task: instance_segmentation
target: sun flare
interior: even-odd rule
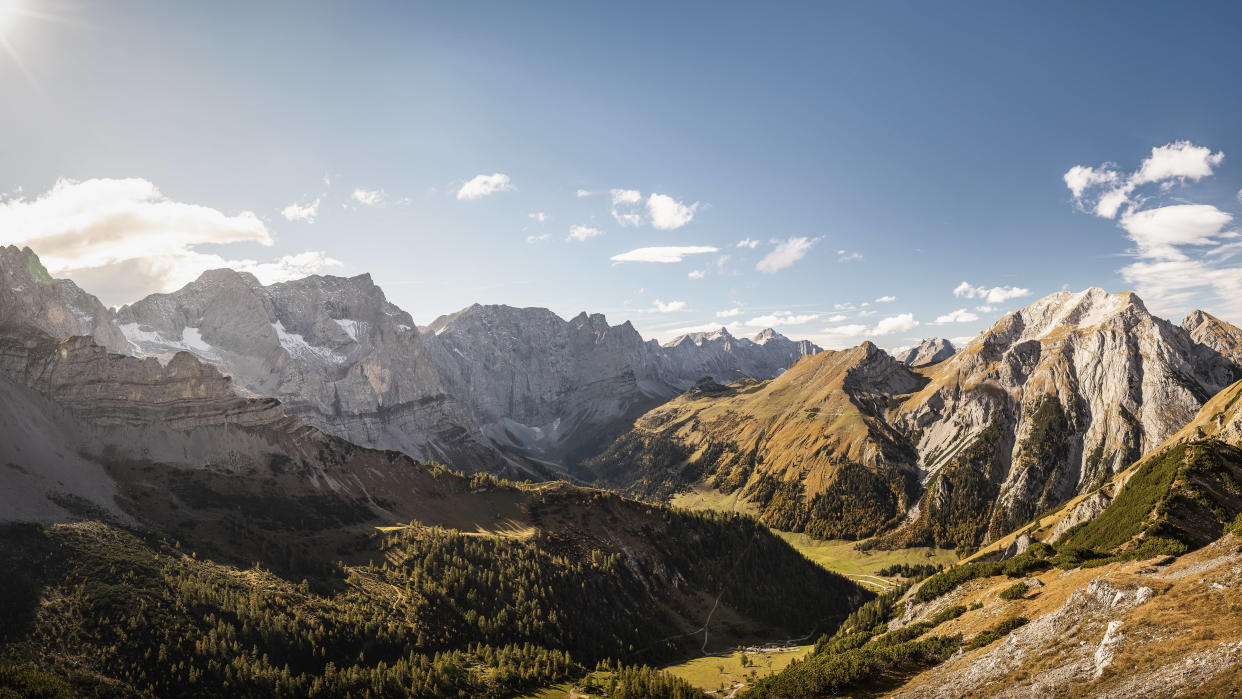
[[[7,31],[15,22],[18,17],[22,12],[22,0],[0,0],[0,35]]]

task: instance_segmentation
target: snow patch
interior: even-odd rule
[[[198,328],[187,327],[183,329],[181,340],[165,338],[159,331],[142,330],[137,322],[117,325],[122,334],[139,355],[154,355],[174,353],[180,351],[187,351],[204,359],[216,361],[220,359],[219,352],[203,339]]]
[[[334,322],[344,330],[354,342],[357,342],[359,322],[351,319],[334,319]]]
[[[279,320],[271,325],[276,333],[280,344],[294,359],[317,360],[333,364],[342,364],[348,361],[348,357],[337,353],[328,348],[312,345],[300,334],[289,332]]]

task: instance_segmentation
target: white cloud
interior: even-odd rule
[[[895,296],[888,295],[886,296],[882,296],[874,300],[877,303],[888,303],[892,302],[896,300]]]
[[[354,200],[364,205],[371,206],[382,206],[388,196],[382,189],[370,190],[362,188],[356,188],[352,196]]]
[[[1233,221],[1233,217],[1211,205],[1199,204],[1180,204],[1126,213],[1120,220],[1121,226],[1128,234],[1129,238],[1137,244],[1140,257],[1175,260],[1186,259],[1186,255],[1176,248],[1182,245],[1208,245],[1223,232],[1223,228]]]
[[[1110,190],[1099,197],[1094,208],[1095,215],[1105,218],[1114,218],[1124,205],[1132,203],[1130,197],[1134,189],[1134,185],[1128,184]]]
[[[636,227],[642,223],[642,218],[640,214],[631,212],[624,212],[614,208],[611,213],[614,219],[623,226],[628,227]]]
[[[1094,208],[1096,214],[1106,218],[1118,218],[1118,223],[1134,246],[1130,252],[1138,259],[1118,271],[1155,313],[1174,315],[1205,306],[1213,312],[1235,321],[1242,320],[1242,266],[1230,266],[1230,260],[1242,250],[1242,234],[1229,228],[1234,222],[1234,216],[1210,204],[1184,203],[1144,208],[1147,198],[1134,192],[1141,185],[1159,184],[1160,195],[1175,185],[1198,181],[1213,174],[1224,159],[1224,154],[1186,141],[1178,141],[1154,148],[1132,175],[1100,196]],[[1077,199],[1086,200],[1091,191],[1088,185],[1080,193],[1070,189]]]
[[[479,174],[465,183],[458,191],[456,196],[457,200],[475,200],[498,192],[515,191],[516,187],[512,183],[509,176],[503,173],[494,173],[490,175]]]
[[[281,211],[281,215],[288,221],[303,221],[307,223],[314,223],[320,204],[320,198],[316,198],[311,203],[304,205],[299,204],[295,202],[288,205]]]
[[[785,325],[801,325],[819,318],[819,314],[795,314],[790,311],[779,311],[770,314],[753,318],[747,321],[745,325],[757,327],[773,327]]]
[[[588,190],[580,189],[576,189],[576,198],[583,198],[593,196],[594,193]]]
[[[736,247],[741,248],[748,248],[753,249],[757,247],[761,241],[748,238],[746,238],[736,244]],[[1242,198],[1242,192],[1238,195]]]
[[[765,273],[773,273],[789,267],[799,260],[805,257],[818,238],[792,237],[778,243],[775,249],[769,253],[757,263],[756,269]]]
[[[1083,210],[1088,210],[1103,218],[1116,218],[1121,212],[1142,205],[1143,197],[1134,195],[1140,185],[1160,183],[1162,192],[1176,184],[1199,180],[1213,174],[1214,168],[1220,165],[1224,158],[1223,152],[1212,153],[1209,148],[1194,145],[1188,141],[1179,141],[1152,148],[1151,156],[1143,160],[1138,169],[1124,177],[1109,164],[1096,168],[1076,164],[1062,176],[1077,206]]]
[[[980,305],[975,307],[975,310],[985,313],[989,313],[993,312],[997,310],[995,306],[987,305]]]
[[[638,190],[612,189],[610,195],[612,207],[611,214],[615,220],[623,226],[631,227],[640,225],[643,221],[638,205],[642,199],[642,195]]]
[[[934,324],[941,324],[967,322],[972,322],[979,319],[979,315],[962,308],[940,316],[935,319]]]
[[[1147,302],[1153,312],[1170,314],[1183,313],[1195,307],[1210,304],[1213,313],[1234,321],[1242,321],[1242,266],[1227,266],[1202,260],[1180,259],[1135,262],[1123,268],[1121,274]]]
[[[698,201],[687,206],[667,195],[652,193],[647,201],[647,209],[653,226],[660,230],[673,230],[683,227],[692,220],[699,205]]]
[[[222,261],[223,265],[239,271],[254,274],[264,285],[301,278],[317,273],[325,267],[338,266],[343,264],[320,251],[308,251],[282,257],[273,262],[261,263],[252,260]]]
[[[0,244],[29,245],[52,274],[73,278],[109,305],[131,302],[150,293],[170,291],[184,285],[209,268],[229,267],[249,271],[270,282],[304,275],[338,263],[322,252],[309,251],[283,257],[272,262],[227,259],[221,255],[199,252],[197,246],[252,243],[270,247],[275,242],[269,229],[254,213],[246,211],[230,215],[209,207],[170,200],[146,179],[58,180],[49,191],[31,200],[19,197],[0,200]]]
[[[544,212],[541,211],[539,212],[528,213],[528,218],[540,223],[546,222],[550,217]]]
[[[827,321],[831,323],[838,323],[845,320],[849,317],[844,314],[836,314],[829,317]]]
[[[978,335],[974,335],[970,336],[960,336],[948,338],[949,342],[956,348],[960,349],[969,345]]]
[[[611,201],[614,206],[622,204],[637,204],[643,199],[640,191],[636,190],[616,189],[610,189]]]
[[[688,273],[688,278],[694,280],[702,279],[706,276],[706,272],[702,270],[693,270]]]
[[[1194,145],[1188,141],[1178,141],[1167,145],[1153,148],[1151,156],[1143,161],[1139,169],[1131,178],[1131,182],[1135,185],[1162,181],[1169,179],[1183,179],[1196,181],[1202,178],[1213,174],[1213,168],[1221,164],[1224,158],[1223,152],[1212,153],[1209,148]]]
[[[1080,198],[1087,189],[1097,186],[1116,182],[1119,176],[1117,172],[1106,168],[1096,169],[1089,166],[1074,165],[1063,177],[1074,198]]]
[[[716,312],[715,316],[719,318],[729,318],[739,316],[742,312],[742,310],[739,306],[734,308]]]
[[[685,309],[687,303],[683,301],[671,301],[666,303],[661,301],[660,299],[654,299],[652,311],[660,313],[669,313],[679,311]]]
[[[913,319],[913,315],[908,313],[898,315],[885,318],[879,321],[873,330],[873,334],[881,336],[910,330],[919,325],[919,323]]]
[[[661,246],[639,248],[611,257],[611,261],[618,263],[629,262],[642,262],[673,263],[680,262],[689,255],[719,252],[717,248],[709,246]]]
[[[858,252],[849,252],[845,250],[838,250],[838,261],[843,262],[860,261],[863,259],[863,255]]]
[[[814,337],[815,342],[828,349],[841,349],[857,345],[866,338],[869,331],[868,326],[860,324],[849,324],[825,328],[822,333]]]
[[[1030,295],[1030,290],[1022,287],[1000,286],[989,288],[981,286],[974,286],[964,281],[953,290],[954,296],[975,299],[983,299],[990,304],[997,304],[1005,301]]]
[[[548,239],[550,236],[550,234],[545,233],[537,235],[528,235],[526,238],[526,243],[532,244]]]
[[[572,225],[569,230],[569,235],[568,239],[575,240],[581,242],[590,238],[604,235],[604,233],[598,229],[582,225]]]

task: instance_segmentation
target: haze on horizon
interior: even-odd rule
[[[1134,5],[1122,16],[1109,6],[933,7],[915,3],[747,5],[647,5],[374,3],[363,8],[325,3],[212,4],[11,0],[0,4],[0,82],[7,108],[0,111],[0,244],[30,245],[56,276],[70,277],[111,306],[180,287],[207,269],[229,265],[271,282],[313,274],[371,274],[387,295],[421,324],[475,302],[603,313],[657,338],[725,326],[740,336],[768,327],[833,348],[868,339],[891,348],[932,336],[966,338],[1033,298],[1062,289],[1135,289],[1153,311],[1176,319],[1196,307],[1242,323],[1241,140],[1236,125],[1242,94],[1229,88],[1242,52],[1232,34],[1242,11],[1230,7]]]

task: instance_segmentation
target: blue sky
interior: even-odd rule
[[[664,339],[685,328],[731,323],[738,335],[773,323],[785,334],[843,347],[868,336],[891,348],[928,336],[967,337],[1027,301],[1064,288],[1138,289],[1152,308],[1174,319],[1196,306],[1242,322],[1242,264],[1234,257],[1242,171],[1239,8],[1236,4],[757,3],[187,3],[0,0],[0,92],[0,243],[25,243],[111,305],[182,283],[207,267],[228,263],[272,280],[314,271],[346,275],[366,272],[421,323],[474,302],[545,306],[567,317],[587,309]],[[674,263],[613,261],[671,256],[634,249],[705,248]],[[1064,176],[1076,165],[1095,173],[1076,198]],[[1100,215],[1097,200],[1115,189],[1122,204],[1109,216]]]

